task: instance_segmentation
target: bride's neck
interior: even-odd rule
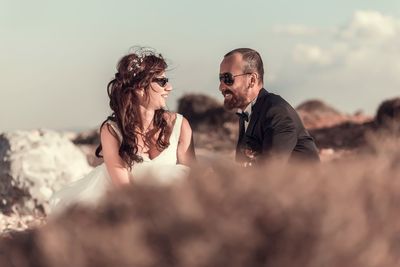
[[[141,118],[142,124],[141,126],[142,130],[148,129],[151,128],[151,124],[152,124],[154,118],[155,110],[144,108],[146,107],[140,106],[139,105],[139,110]]]

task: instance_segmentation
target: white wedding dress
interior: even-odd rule
[[[169,140],[170,145],[156,157],[151,159],[146,155],[142,155],[143,162],[134,164],[131,171],[131,176],[134,182],[141,182],[147,179],[151,179],[160,184],[168,184],[181,179],[188,175],[189,169],[187,166],[177,163],[177,148],[179,140],[182,121],[182,115],[178,114]],[[79,203],[90,205],[95,205],[99,200],[112,185],[112,182],[104,163],[102,163],[81,179],[74,182],[66,186],[51,197],[50,202],[51,213],[57,213],[72,204]],[[121,141],[122,136],[115,122],[111,121],[106,121],[116,133]]]

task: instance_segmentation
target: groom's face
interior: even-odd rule
[[[224,106],[228,109],[232,109],[237,108],[244,109],[250,101],[248,100],[249,90],[249,75],[244,73],[244,66],[245,62],[243,62],[242,55],[238,53],[234,54],[224,58],[220,65],[220,82],[219,89],[224,97]]]

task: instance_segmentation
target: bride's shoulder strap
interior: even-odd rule
[[[173,131],[175,136],[177,139],[178,140],[179,140],[181,129],[183,117],[181,114],[177,113],[176,114],[176,118]]]
[[[122,138],[122,134],[116,122],[111,120],[108,120],[104,123],[110,126],[117,136],[120,142],[122,142],[123,136]]]

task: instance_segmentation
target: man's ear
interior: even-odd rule
[[[251,87],[254,87],[255,84],[257,84],[258,78],[258,74],[256,73],[252,73],[250,77],[250,83]]]

